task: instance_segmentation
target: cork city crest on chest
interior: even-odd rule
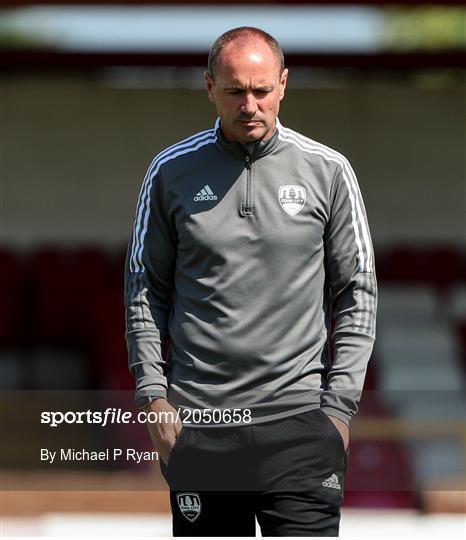
[[[293,216],[300,212],[304,206],[306,199],[306,191],[303,186],[295,185],[285,185],[279,187],[278,196],[279,202],[283,210],[290,215]]]

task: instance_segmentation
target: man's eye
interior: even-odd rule
[[[259,90],[254,90],[254,92],[255,94],[264,95],[268,94],[271,90],[263,89],[257,89]],[[232,89],[227,91],[230,94],[243,94],[244,92],[244,90],[238,89]]]

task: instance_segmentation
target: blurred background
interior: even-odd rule
[[[402,534],[427,537],[465,533],[466,485],[465,376],[466,372],[465,133],[465,71],[466,11],[461,1],[397,1],[195,2],[118,1],[83,2],[3,0],[0,33],[1,202],[0,219],[0,420],[2,427],[1,472],[1,536],[93,534],[128,537],[170,534],[168,495],[156,465],[71,463],[48,466],[38,460],[38,448],[45,446],[102,448],[118,445],[151,448],[145,426],[118,426],[106,431],[71,425],[55,431],[40,426],[39,411],[103,409],[109,406],[133,410],[133,382],[127,368],[123,306],[123,264],[141,182],[154,155],[177,140],[214,125],[216,113],[204,90],[202,75],[211,43],[224,31],[240,25],[258,26],[280,40],[290,72],[289,86],[280,114],[281,123],[346,154],[355,169],[365,201],[374,244],[379,285],[378,338],[369,366],[359,415],[353,421],[341,534],[360,536]]]

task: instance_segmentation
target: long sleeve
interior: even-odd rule
[[[325,233],[325,257],[327,289],[333,323],[330,337],[333,351],[333,358],[327,375],[326,386],[322,394],[321,403],[322,408],[326,413],[339,418],[348,424],[352,416],[358,412],[357,404],[361,396],[367,365],[372,351],[375,335],[377,299],[377,285],[374,264],[374,254],[364,205],[355,175],[349,163],[345,160],[337,167],[330,194],[330,214]]]
[[[136,401],[139,405],[146,397],[167,397],[166,359],[164,357],[164,348],[168,335],[168,320],[173,282],[176,252],[176,233],[165,211],[163,186],[161,176],[155,160],[149,169],[140,192],[132,234],[129,242],[125,268],[126,339],[129,358],[129,368],[136,380]]]

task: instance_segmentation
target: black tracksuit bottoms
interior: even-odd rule
[[[167,466],[161,461],[161,471],[169,486],[174,536],[255,536],[255,519],[257,518],[263,536],[338,536],[340,516],[348,454],[345,450],[340,433],[325,413],[319,408],[307,412],[260,424],[225,427],[183,427],[172,451]]]

